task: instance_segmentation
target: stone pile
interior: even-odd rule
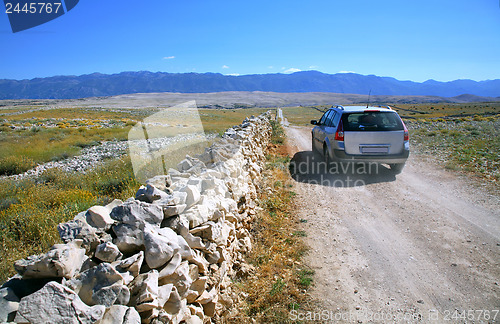
[[[195,158],[187,156],[178,166],[178,170],[170,169],[166,175],[160,175],[148,180],[138,191],[135,197],[124,202],[116,200],[105,206],[95,206],[79,214],[70,222],[59,224],[58,228],[63,244],[56,244],[47,253],[26,258],[15,263],[17,274],[0,288],[0,322],[33,323],[209,323],[237,311],[233,306],[240,298],[231,287],[231,279],[251,275],[252,267],[245,263],[244,256],[252,247],[248,227],[257,209],[256,192],[271,131],[268,113],[257,117],[247,118],[242,124],[228,129],[222,139]]]

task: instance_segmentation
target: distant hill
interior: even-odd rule
[[[483,81],[463,80],[458,80],[447,82],[439,82],[431,79],[422,83],[407,81],[402,81],[389,77],[381,77],[373,75],[363,75],[352,73],[327,74],[316,71],[306,71],[289,74],[264,74],[233,76],[229,76],[216,73],[170,73],[142,71],[138,72],[124,72],[117,74],[108,75],[97,73],[78,76],[58,76],[25,80],[16,80],[0,79],[0,99],[69,99],[108,96],[135,93],[170,92],[189,93],[202,93],[232,91],[259,91],[289,93],[294,92],[318,92],[360,94],[366,95],[371,91],[371,95],[409,95],[450,97],[463,96],[463,101],[467,102],[476,96],[489,97],[481,100],[497,100],[500,95],[500,79]]]

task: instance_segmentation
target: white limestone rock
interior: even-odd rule
[[[181,264],[182,260],[180,253],[176,253],[168,263],[159,272],[159,282],[161,282],[163,278],[167,277],[172,275],[180,264]]]
[[[110,242],[106,242],[97,246],[95,253],[95,257],[102,261],[107,262],[113,262],[121,258],[123,255],[120,251],[118,247],[114,244]]]
[[[200,200],[200,192],[196,185],[186,185],[185,187],[180,190],[180,192],[185,192],[187,195],[185,203],[187,206],[187,208],[189,208],[195,204]]]
[[[113,305],[107,309],[103,317],[98,324],[141,324],[141,318],[138,312],[133,307],[129,307],[121,305]]]
[[[163,206],[163,207],[164,218],[173,217],[171,216],[179,215],[186,209],[187,205],[185,204],[180,204],[182,205]]]
[[[131,291],[130,304],[128,305],[135,307],[138,312],[142,313],[155,308],[159,308],[159,304],[158,271],[153,269],[152,271],[142,274],[138,275],[130,285],[131,287]]]
[[[121,274],[124,279],[124,284],[128,285],[134,278],[138,276],[144,259],[144,252],[140,250],[140,252],[128,258],[112,263],[112,266]]]
[[[119,249],[123,253],[128,254],[136,252],[142,250],[144,246],[144,234],[143,230],[136,226],[122,223],[117,225],[113,226],[113,230],[117,237],[112,241]]]
[[[167,191],[170,186],[171,186],[172,182],[170,175],[166,174],[168,175],[158,175],[150,179],[146,180],[146,184],[149,184],[163,191]]]
[[[101,206],[93,206],[87,210],[86,215],[86,220],[88,224],[96,228],[103,230],[107,230],[113,225],[115,221],[110,217],[110,211],[107,207]]]
[[[187,293],[186,300],[187,298],[188,303],[194,303],[197,298],[201,296],[201,294],[206,290],[207,280],[208,282],[208,277],[204,276],[205,277],[200,277],[193,281]]]
[[[203,274],[207,273],[209,265],[209,263],[204,257],[203,253],[197,250],[192,250],[193,253],[191,258],[187,260],[199,267],[199,272]]]
[[[19,305],[19,299],[11,288],[6,287],[0,289],[0,323],[11,322],[14,320],[15,314],[18,309]]]
[[[186,295],[188,290],[192,284],[192,280],[189,275],[189,264],[187,261],[183,261],[177,268],[173,273],[169,276],[162,277],[159,281],[159,285],[172,284],[177,288],[177,291],[183,299]]]
[[[95,249],[95,248],[99,243],[99,237],[97,234],[97,229],[91,226],[86,222],[85,213],[80,213],[82,217],[75,218],[74,220],[64,223],[58,224],[57,228],[61,239],[64,243],[68,243],[75,240],[81,239],[83,242],[83,246],[87,252]]]
[[[195,236],[186,230],[182,231],[181,230],[181,234],[191,249],[205,249],[205,245],[200,237]]]
[[[24,278],[50,278],[63,277],[68,279],[74,276],[80,269],[83,263],[86,259],[85,253],[85,249],[80,248],[82,242],[75,241],[65,244],[57,244],[52,247],[50,251],[45,254],[35,255],[31,256],[26,259],[19,260],[15,262],[14,266],[17,272]]]
[[[143,229],[146,223],[147,224],[159,225],[163,219],[163,211],[161,207],[157,205],[142,202],[135,200],[131,200],[133,201],[128,201],[121,205],[114,208],[113,209],[110,215],[112,219],[116,220],[122,223],[134,226]]]
[[[51,281],[38,291],[21,299],[15,319],[15,323],[48,323],[71,324],[95,323],[103,317],[105,310],[105,306],[101,305],[92,306],[92,307],[85,305],[74,291],[56,282]]]
[[[207,206],[203,205],[195,205],[187,211],[182,214],[180,218],[185,218],[188,222],[189,223],[189,227],[192,228],[196,227],[208,221],[211,217],[212,216]]]
[[[114,304],[120,304],[124,305],[128,304],[130,297],[130,291],[124,284],[122,275],[109,263],[102,263],[82,273],[76,277],[66,282],[65,284],[79,295],[81,300],[88,305],[95,305],[99,304],[108,307]]]
[[[154,186],[150,184],[145,185],[147,186],[141,186],[137,192],[135,198],[138,200],[149,203],[152,203],[157,200],[164,199],[168,198],[169,196],[166,192],[158,189]]]
[[[201,238],[209,240],[213,242],[216,242],[219,237],[221,236],[222,232],[222,226],[218,223],[216,223],[212,221],[208,221],[202,225],[194,228],[190,230],[190,233]]]
[[[155,269],[162,266],[172,259],[173,255],[179,251],[180,247],[177,243],[177,234],[169,228],[157,229],[150,227],[146,227],[144,230],[145,258],[146,262],[150,268]]]
[[[169,298],[169,300],[164,304],[163,308],[167,313],[171,315],[175,315],[181,312],[183,304],[182,303],[182,299],[177,291],[176,287],[174,286],[171,291]]]

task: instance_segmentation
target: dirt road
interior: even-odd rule
[[[328,322],[368,323],[372,322],[473,323],[500,323],[500,197],[486,193],[463,177],[447,171],[413,154],[402,174],[395,176],[383,166],[362,169],[354,165],[347,170],[330,170],[330,174],[318,171],[319,159],[311,153],[310,128],[287,127],[288,141],[293,158],[291,170],[298,196],[298,211],[310,250],[306,260],[315,273],[312,295],[319,301],[315,312],[295,312],[291,314],[292,319],[317,319]]]

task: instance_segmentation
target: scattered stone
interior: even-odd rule
[[[159,303],[158,296],[159,298],[158,281],[158,270],[152,270],[150,272],[138,275],[131,284],[131,290],[130,305],[135,307],[138,312],[141,313],[159,307]]]
[[[222,233],[222,226],[218,223],[214,223],[213,221],[209,221],[204,224],[200,226],[194,228],[189,232],[192,234],[211,241],[214,242],[217,240]]]
[[[138,227],[131,225],[122,223],[117,225],[113,226],[113,231],[117,237],[112,241],[119,249],[122,253],[127,254],[133,253],[142,250],[144,246],[144,232]]]
[[[160,283],[163,279],[163,278],[171,276],[179,266],[181,264],[182,260],[180,253],[176,253],[164,268],[160,270],[159,275],[159,279]]]
[[[173,216],[179,215],[186,209],[187,205],[185,204],[180,204],[182,205],[164,206],[163,209],[164,217],[167,218]]]
[[[87,252],[94,249],[99,243],[99,238],[97,234],[97,229],[91,226],[86,222],[85,217],[84,217],[67,222],[59,224],[57,227],[61,239],[64,243],[68,243],[75,240],[80,239],[84,242],[82,245],[86,250]]]
[[[118,271],[122,273],[127,272],[129,272],[132,277],[134,278],[138,276],[144,259],[144,253],[145,252],[141,251],[140,252],[132,256],[121,261],[119,261],[112,264],[114,265],[117,270]]]
[[[187,295],[187,292],[190,287],[192,283],[192,280],[189,275],[189,265],[187,261],[183,261],[171,275],[162,277],[158,284],[162,285],[169,284],[173,284],[177,289],[178,294],[183,298]]]

